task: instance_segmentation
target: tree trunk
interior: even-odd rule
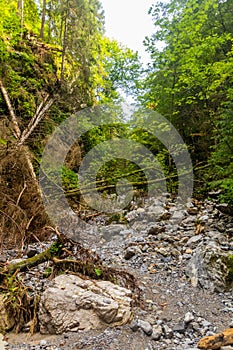
[[[34,184],[37,189],[38,194],[41,196],[41,192],[38,183],[36,175],[33,166],[28,149],[23,145],[28,138],[46,113],[54,102],[53,98],[49,99],[49,95],[47,95],[38,107],[34,115],[30,121],[26,129],[21,133],[16,116],[9,97],[7,92],[2,81],[0,79],[0,87],[1,91],[6,103],[11,117],[11,121],[13,126],[14,135],[17,140],[16,149],[20,146],[23,146],[23,154],[24,152],[26,162]]]
[[[21,21],[21,38],[22,40],[23,32],[24,16],[24,0],[18,0],[17,9],[18,16],[20,17]]]
[[[64,79],[65,69],[65,60],[67,45],[68,23],[68,7],[66,10],[64,22],[64,31],[63,35],[62,50],[62,55],[61,72],[61,81],[65,80]]]
[[[44,29],[45,25],[46,9],[46,0],[43,0],[42,15],[41,22],[40,37],[42,39],[44,39]]]

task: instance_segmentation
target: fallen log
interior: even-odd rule
[[[36,328],[35,316],[38,308],[38,295],[33,296],[29,293],[29,289],[23,284],[22,278],[18,279],[18,273],[25,272],[47,261],[52,265],[52,273],[51,277],[54,277],[61,273],[61,271],[68,273],[74,273],[86,278],[99,279],[109,281],[131,290],[133,292],[135,304],[141,302],[141,295],[137,280],[134,275],[126,271],[111,267],[105,266],[98,254],[82,246],[81,244],[70,239],[64,235],[56,231],[57,235],[57,240],[47,249],[43,252],[32,257],[16,263],[10,263],[0,267],[0,292],[3,302],[0,308],[6,310],[6,316],[13,315],[14,325],[19,332],[25,321],[34,323],[33,329]],[[0,332],[5,332],[9,327],[4,328],[0,323]]]
[[[230,328],[225,330],[220,333],[216,334],[212,336],[207,336],[201,339],[198,344],[198,348],[201,349],[206,349],[216,350],[228,345],[233,345],[233,328]]]

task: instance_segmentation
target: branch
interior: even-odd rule
[[[48,101],[49,96],[49,94],[47,94],[43,101],[41,103],[38,107],[34,115],[30,121],[27,127],[23,132],[18,143],[18,145],[22,145],[28,138],[32,133],[40,121],[41,121],[45,114],[49,109],[51,107],[55,100],[55,98],[51,98]]]
[[[0,82],[0,88],[5,101],[8,108],[10,114],[13,127],[14,133],[14,135],[16,139],[20,139],[21,133],[14,110],[11,103],[9,96],[6,90],[2,81],[1,79]]]
[[[38,107],[34,115],[31,119],[28,125],[25,130],[21,133],[14,110],[11,103],[9,96],[6,90],[2,81],[0,79],[0,88],[10,114],[13,127],[14,135],[15,137],[18,141],[17,145],[19,146],[23,144],[28,138],[32,133],[45,114],[49,109],[54,102],[56,98],[50,98],[49,100],[49,94],[45,94],[47,95],[45,97]]]

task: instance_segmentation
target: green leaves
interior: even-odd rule
[[[232,1],[206,0],[197,1],[193,0],[170,0],[169,3],[157,3],[150,9],[155,25],[155,32],[152,37],[145,40],[145,45],[151,54],[152,64],[148,69],[146,78],[144,82],[144,95],[139,98],[145,106],[156,110],[171,120],[192,150],[192,158],[195,163],[206,162],[211,158],[211,164],[219,165],[219,161],[226,160],[221,171],[217,168],[211,168],[216,174],[208,174],[213,178],[227,178],[233,172],[229,170],[229,165],[232,160],[232,147],[228,147],[233,141],[229,133],[232,128],[232,121],[229,116],[229,104],[233,97],[232,86],[233,67],[232,52],[233,31],[232,18],[233,6]],[[224,191],[229,193],[229,180],[223,180]],[[162,49],[158,49],[159,44],[162,43]]]

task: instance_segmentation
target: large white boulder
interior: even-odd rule
[[[124,324],[130,320],[132,315],[132,306],[131,291],[107,281],[99,281],[84,279],[74,275],[60,275],[53,280],[51,286],[45,290],[42,296],[40,304],[39,313],[40,331],[44,334],[60,334],[69,331],[97,329]]]

